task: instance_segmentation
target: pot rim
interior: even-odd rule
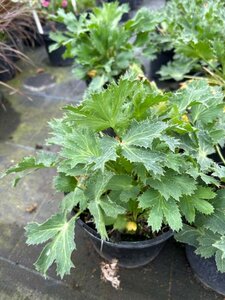
[[[150,246],[154,246],[164,242],[174,235],[174,232],[170,229],[166,232],[160,235],[155,238],[142,241],[137,241],[131,242],[123,241],[115,243],[109,241],[103,240],[102,241],[98,233],[84,222],[80,219],[78,219],[77,222],[80,227],[81,227],[90,235],[96,240],[100,240],[105,244],[109,245],[110,246],[122,248],[145,248]]]

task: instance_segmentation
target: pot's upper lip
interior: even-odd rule
[[[143,248],[156,245],[161,243],[165,241],[174,235],[174,233],[170,228],[170,230],[160,235],[155,238],[147,240],[142,241],[138,241],[130,242],[124,241],[115,243],[108,241],[102,240],[103,243],[113,246],[117,246],[121,248],[130,248],[134,246],[136,247],[134,248]],[[90,227],[80,219],[77,219],[78,222],[84,229],[86,231],[95,239],[97,240],[101,240],[100,236],[98,234],[95,230]]]

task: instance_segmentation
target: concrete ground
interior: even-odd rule
[[[224,298],[204,288],[196,279],[187,263],[183,247],[171,239],[164,248],[158,257],[151,263],[144,267],[132,270],[120,269],[119,274],[121,282],[121,288],[117,291],[108,283],[102,282],[100,267],[102,260],[95,252],[89,240],[81,230],[76,230],[77,250],[73,255],[73,260],[76,266],[72,271],[70,276],[66,276],[63,280],[56,276],[54,267],[50,270],[48,279],[44,279],[40,274],[36,272],[33,263],[40,253],[41,247],[26,246],[24,235],[24,225],[29,221],[43,221],[56,211],[62,195],[53,193],[52,184],[52,179],[54,172],[45,170],[34,174],[24,179],[16,189],[12,189],[9,176],[0,182],[0,277],[0,299],[33,300],[58,299],[65,300],[69,299],[106,300],[120,299],[125,300],[176,300],[180,299],[189,300],[205,300],[222,299]],[[47,120],[63,115],[60,108],[68,103],[76,103],[81,100],[85,88],[85,84],[72,78],[70,66],[62,68],[49,66],[44,48],[39,48],[28,53],[35,65],[25,67],[23,73],[17,76],[10,84],[21,89],[22,95],[17,94],[11,95],[6,93],[2,108],[0,105],[0,172],[24,156],[33,154],[36,148],[41,148],[48,133]],[[45,71],[48,75],[38,75],[36,71]],[[25,95],[31,96],[32,101],[28,99]]]

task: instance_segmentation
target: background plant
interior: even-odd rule
[[[175,235],[176,239],[180,242],[188,244],[196,248],[195,253],[206,259],[211,257],[215,257],[217,268],[220,272],[225,272],[225,213],[224,215],[225,207],[225,194],[224,190],[221,190],[213,201],[215,209],[214,213],[210,216],[206,217],[202,215],[198,215],[193,226],[185,224],[180,232]]]
[[[176,80],[180,80],[184,78],[186,74],[192,73],[194,74],[199,72],[210,76],[210,82],[224,86],[224,77],[225,71],[224,56],[224,43],[225,37],[223,29],[225,25],[224,21],[225,11],[225,7],[223,1],[215,0],[217,1],[207,0],[208,1],[198,0],[185,1],[177,0],[167,1],[165,9],[158,12],[162,19],[158,24],[154,42],[158,45],[158,49],[163,50],[174,50],[174,57],[172,62],[169,62],[167,66],[163,66],[159,72],[163,79],[167,79],[172,78]]]
[[[67,50],[64,57],[75,57],[76,64],[74,68],[74,72],[77,77],[91,82],[90,86],[90,90],[96,90],[101,87],[106,83],[118,78],[122,74],[134,63],[140,63],[135,56],[135,51],[139,47],[143,46],[144,42],[148,37],[149,28],[154,28],[153,21],[147,24],[147,17],[146,10],[142,10],[138,12],[134,19],[122,24],[121,20],[124,13],[128,12],[128,6],[124,5],[118,6],[118,2],[105,4],[101,7],[97,7],[93,9],[93,13],[88,14],[82,14],[78,19],[72,13],[66,14],[60,9],[54,20],[65,24],[67,28],[67,32],[63,34],[59,32],[51,34],[51,38],[58,43],[49,49],[53,50],[62,45],[66,46]]]

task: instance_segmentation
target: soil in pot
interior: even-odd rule
[[[167,231],[163,232],[159,235],[149,239],[144,238],[139,236],[131,235],[123,235],[116,233],[110,235],[110,241],[102,241],[100,237],[97,233],[92,222],[87,224],[83,221],[80,218],[77,222],[79,226],[83,228],[89,237],[95,249],[100,256],[109,261],[117,259],[119,267],[130,268],[135,268],[143,266],[147,264],[156,258],[168,239],[173,236],[173,232],[167,228]]]
[[[57,49],[51,52],[49,51],[49,47],[53,44],[55,44],[55,40],[54,42],[50,37],[50,32],[53,31],[59,30],[60,31],[64,31],[65,29],[65,25],[63,24],[55,23],[53,24],[49,24],[45,26],[44,25],[44,30],[43,39],[45,46],[49,59],[50,63],[54,66],[68,66],[73,64],[74,60],[73,58],[68,58],[64,59],[63,57],[64,51],[65,53],[66,47],[65,46],[61,46]]]
[[[218,293],[223,295],[224,297],[225,295],[225,273],[220,273],[222,272],[217,271],[216,263],[214,257],[208,258],[210,259],[205,259],[195,253],[195,248],[191,246],[186,246],[186,255],[190,265],[195,274],[202,284]]]

